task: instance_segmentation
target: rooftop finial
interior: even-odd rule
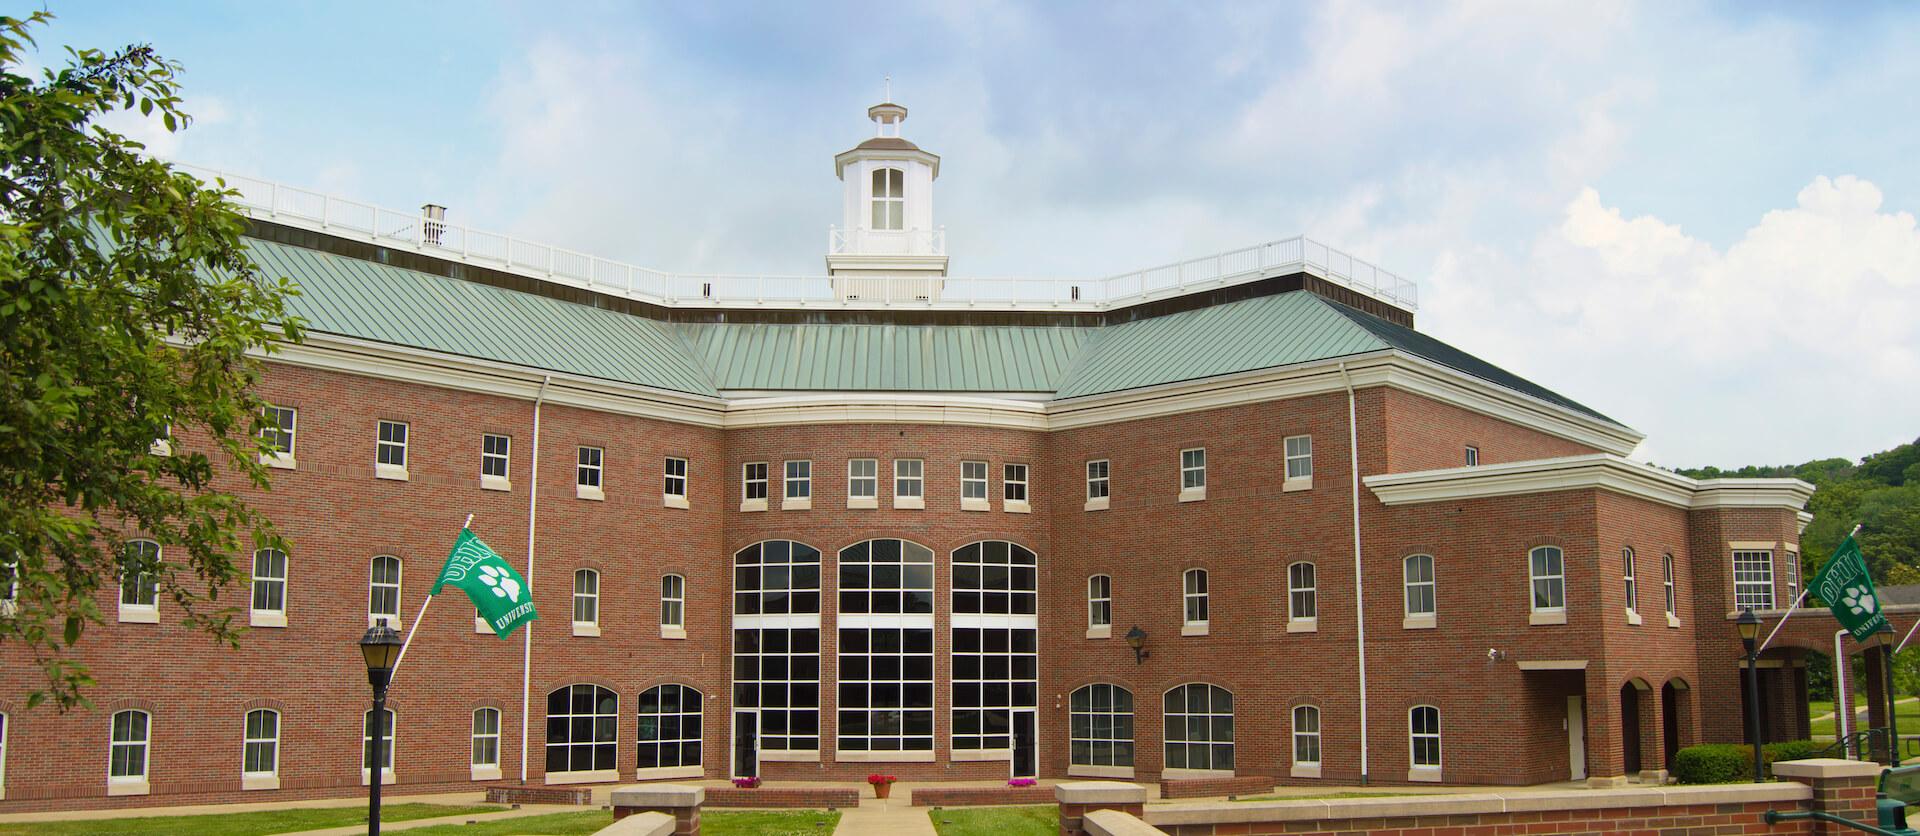
[[[891,79],[890,75],[884,76],[884,83],[883,102],[891,102]]]

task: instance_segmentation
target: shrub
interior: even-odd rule
[[[1753,748],[1746,744],[1702,744],[1681,749],[1676,753],[1672,773],[1675,780],[1683,784],[1705,784],[1738,782],[1752,779]],[[1762,758],[1769,776],[1773,762],[1795,760],[1811,757],[1824,747],[1811,741],[1801,740],[1766,744],[1762,749]]]

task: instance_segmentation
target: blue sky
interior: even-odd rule
[[[129,119],[115,123],[170,157],[403,207],[445,202],[453,219],[674,271],[817,273],[839,197],[830,157],[871,133],[863,115],[891,74],[896,99],[913,110],[904,134],[944,157],[935,206],[958,275],[1098,276],[1305,232],[1419,281],[1421,328],[1590,404],[1649,434],[1640,455],[1665,464],[1738,464],[1866,454],[1920,435],[1920,166],[1919,162],[1920,6],[1896,4],[1125,3],[966,4],[58,3],[42,47],[150,42],[186,67],[186,100],[198,124],[172,137]]]

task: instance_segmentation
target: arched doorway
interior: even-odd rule
[[[1620,708],[1623,758],[1625,774],[1629,776],[1636,776],[1642,769],[1642,757],[1639,696],[1639,689],[1630,682],[1623,685],[1620,691]]]
[[[1662,737],[1666,768],[1671,771],[1673,766],[1675,755],[1682,745],[1680,737],[1681,721],[1681,710],[1680,705],[1683,695],[1684,684],[1676,680],[1671,680],[1662,685],[1661,693]]]

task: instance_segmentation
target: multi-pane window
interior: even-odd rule
[[[988,463],[984,461],[963,461],[961,468],[961,484],[963,500],[974,500],[986,502],[988,494]]]
[[[1028,466],[1024,464],[1006,464],[1004,468],[1003,483],[1005,501],[1023,503],[1028,501]]]
[[[139,710],[126,710],[113,714],[111,724],[110,779],[126,781],[144,781],[147,776],[150,716],[147,712]]]
[[[1285,464],[1286,472],[1284,477],[1288,480],[1309,479],[1313,476],[1312,445],[1312,437],[1308,435],[1286,437],[1284,441]]]
[[[376,619],[387,618],[388,626],[398,628],[402,587],[402,564],[399,558],[382,554],[372,559],[370,566],[369,624],[376,623]]]
[[[18,597],[19,583],[19,565],[17,560],[0,560],[0,616],[12,615]]]
[[[675,684],[666,684],[646,690],[639,696],[637,759],[637,769],[685,767],[701,765],[703,702],[701,693],[691,687]]]
[[[688,460],[680,457],[667,457],[664,462],[663,496],[686,499],[688,495]]]
[[[764,462],[751,462],[743,465],[742,474],[742,499],[748,502],[758,501],[763,504],[768,497],[768,464]]]
[[[877,460],[868,458],[848,460],[848,500],[877,500]]]
[[[662,577],[661,588],[661,627],[684,628],[686,581],[682,575],[669,574]]]
[[[1033,551],[1001,540],[970,544],[955,551],[952,560],[953,582],[953,749],[1010,749],[1011,743],[1013,711],[1037,707],[1037,561]]]
[[[287,579],[287,554],[277,549],[267,548],[258,550],[253,555],[251,609],[254,613],[272,613],[285,614],[285,591]]]
[[[877,230],[900,230],[904,228],[904,174],[902,170],[888,167],[873,170],[871,181],[872,190],[871,201],[872,211],[871,228]]]
[[[1092,684],[1076,690],[1070,695],[1070,758],[1073,766],[1132,767],[1134,763],[1134,705],[1132,692],[1119,686],[1106,684]]]
[[[380,768],[383,773],[391,773],[394,767],[396,743],[395,737],[396,725],[394,712],[390,709],[382,709],[377,719],[375,713],[370,710],[363,713],[363,747],[362,770],[371,774],[375,760],[373,749],[373,737],[377,728],[381,736],[381,747],[379,760]]]
[[[1432,615],[1436,612],[1436,595],[1433,557],[1426,555],[1413,555],[1406,558],[1403,563],[1405,615],[1411,616]]]
[[[603,489],[603,478],[604,450],[598,447],[580,446],[578,450],[576,483],[578,488],[595,491]]]
[[[472,714],[471,747],[470,765],[474,767],[499,767],[500,721],[500,711],[491,707],[476,709]]]
[[[573,575],[572,620],[575,625],[597,625],[599,596],[599,573],[591,569],[578,569]]]
[[[1183,602],[1184,622],[1189,625],[1206,624],[1210,619],[1207,571],[1200,569],[1189,569],[1183,575]]]
[[[378,421],[377,464],[383,467],[404,471],[407,463],[407,448],[408,424],[404,422],[388,421]]]
[[[907,498],[922,498],[924,494],[924,461],[920,459],[895,459],[894,495],[896,499]]]
[[[1734,603],[1736,608],[1770,609],[1774,608],[1773,554],[1772,550],[1739,550],[1733,552],[1734,584]]]
[[[805,460],[785,461],[784,497],[789,500],[811,499],[811,461]]]
[[[255,709],[245,714],[243,753],[243,776],[264,776],[277,775],[280,716],[278,712],[270,709]]]
[[[1112,626],[1111,577],[1106,575],[1093,575],[1088,580],[1088,622],[1090,627]]]
[[[1086,495],[1088,500],[1107,499],[1110,495],[1110,462],[1105,459],[1086,462]]]
[[[880,539],[855,544],[840,551],[839,572],[841,626],[839,630],[839,748],[846,751],[927,751],[933,749],[933,553],[916,543],[894,539]],[[850,622],[867,626],[845,626]]]
[[[1183,450],[1180,454],[1181,474],[1181,487],[1182,491],[1199,490],[1206,488],[1206,452],[1204,448]]]
[[[261,432],[261,436],[271,450],[284,458],[291,459],[295,452],[297,417],[297,409],[290,407],[268,406],[263,410],[266,425]]]
[[[143,609],[154,609],[157,605],[157,579],[156,571],[161,559],[161,548],[158,543],[148,540],[133,540],[124,545],[120,604],[122,609],[136,608]]]
[[[1465,464],[1468,466],[1477,466],[1480,462],[1480,450],[1475,446],[1470,445],[1465,447]]]
[[[511,442],[509,435],[483,434],[481,469],[482,476],[506,481],[509,476],[510,450]]]
[[[1784,560],[1788,593],[1789,606],[1796,606],[1799,600],[1800,578],[1801,569],[1799,552],[1792,550],[1787,550]]]
[[[1553,612],[1564,611],[1565,603],[1564,572],[1564,557],[1561,548],[1550,546],[1542,546],[1531,550],[1529,560],[1532,597],[1531,609],[1536,612]]]
[[[1411,765],[1416,768],[1438,768],[1441,764],[1441,727],[1439,710],[1432,706],[1418,706],[1410,710],[1410,733]]]
[[[735,615],[786,614],[816,614],[820,612],[820,553],[809,546],[791,541],[775,540],[749,546],[736,554],[734,576]]]
[[[820,667],[821,552],[807,545],[784,540],[772,540],[749,546],[736,553],[734,567],[734,706],[756,709],[760,725],[759,742],[763,750],[814,751],[820,749]]]
[[[1317,619],[1317,585],[1315,564],[1307,562],[1298,562],[1289,566],[1288,573],[1289,595],[1289,620]]]
[[[1297,766],[1318,766],[1321,761],[1320,745],[1321,741],[1320,728],[1320,712],[1316,706],[1297,706],[1292,711],[1293,741],[1293,763]]]
[[[546,742],[546,771],[550,777],[555,773],[584,772],[616,769],[618,697],[612,690],[591,684],[576,684],[554,690],[548,695]]]
[[[1629,612],[1638,613],[1638,593],[1636,575],[1636,557],[1633,549],[1629,547],[1622,550],[1623,569],[1624,599],[1626,608]]]
[[[1230,770],[1234,768],[1233,739],[1234,712],[1232,694],[1222,688],[1205,684],[1189,684],[1176,687],[1167,692],[1164,699],[1165,737],[1165,767],[1171,769]]]
[[[1669,616],[1677,616],[1677,608],[1674,559],[1671,553],[1665,553],[1662,558],[1665,613]]]

